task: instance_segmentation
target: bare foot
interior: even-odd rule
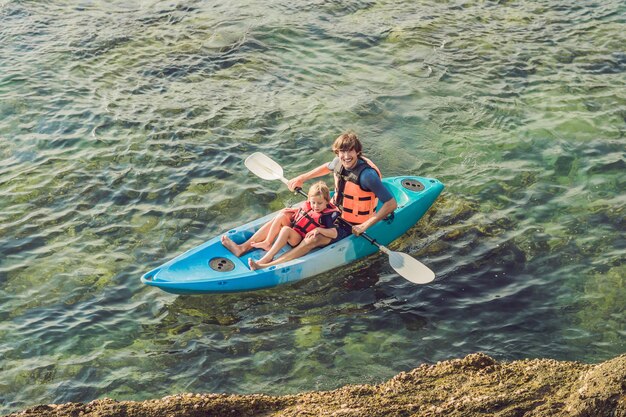
[[[271,247],[271,242],[265,241],[264,239],[264,241],[252,243],[251,246],[255,248],[265,250],[263,251],[268,251]]]
[[[256,270],[264,268],[259,263],[255,261],[251,258],[249,258],[248,263],[251,270]]]
[[[225,247],[230,251],[236,256],[238,257],[242,255],[243,251],[240,246],[233,241],[228,237],[228,236],[224,235],[221,237],[221,241],[224,247]]]

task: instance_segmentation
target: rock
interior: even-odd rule
[[[477,352],[464,358],[440,362],[435,365],[422,365],[409,372],[403,372],[386,382],[376,385],[354,385],[327,392],[312,392],[285,396],[206,394],[181,394],[143,402],[119,401],[106,398],[92,401],[88,404],[70,403],[62,405],[39,405],[9,416],[46,417],[84,416],[89,417],[147,417],[252,416],[294,417],[303,415],[322,416],[363,416],[368,417],[425,416],[470,417],[476,416],[521,417],[592,417],[603,416],[626,417],[626,354],[597,365],[541,359],[501,363],[486,355]]]
[[[567,409],[574,417],[588,417],[606,415],[626,417],[626,354],[622,356],[596,366],[581,375],[579,382],[579,387],[576,391],[572,393],[568,401]]]

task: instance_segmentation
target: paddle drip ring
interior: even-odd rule
[[[425,188],[423,184],[419,181],[414,179],[406,179],[402,180],[402,186],[407,189],[411,191],[423,191]]]
[[[235,267],[233,262],[226,258],[220,257],[214,257],[216,258],[212,258],[209,262],[209,266],[214,270],[220,272],[225,272],[232,271]]]

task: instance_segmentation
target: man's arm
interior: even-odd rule
[[[305,181],[315,178],[323,176],[328,174],[332,171],[329,169],[327,164],[323,164],[316,168],[315,168],[288,181],[288,187],[292,192],[297,188],[302,188]]]
[[[376,212],[373,216],[362,224],[353,226],[353,233],[358,236],[366,231],[370,227],[384,219],[397,208],[397,202],[393,196],[385,186],[374,170],[366,169],[361,175],[361,180],[364,187],[374,192],[378,199],[383,202],[381,209]]]
[[[397,208],[397,203],[394,197],[384,203],[380,210],[375,213],[376,214],[363,223],[359,225],[354,225],[352,229],[353,233],[358,236],[366,231],[370,227],[384,219],[390,214]]]

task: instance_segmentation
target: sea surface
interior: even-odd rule
[[[480,351],[504,361],[540,357],[596,363],[626,352],[626,3],[620,0],[458,1],[373,0],[131,1],[0,0],[0,414],[42,403],[86,402],[99,398],[141,400],[183,392],[211,392],[283,394],[336,388],[344,384],[376,383],[417,366]],[[247,171],[241,161],[252,152],[262,151],[281,163],[288,178],[330,160],[333,139],[348,129],[359,134],[367,152],[387,176],[413,174],[438,178],[447,188],[426,216],[391,248],[414,255],[438,274],[430,285],[415,286],[396,274],[382,254],[298,283],[269,290],[229,295],[177,296],[140,284],[142,273],[230,228],[299,201],[278,181],[262,181]]]

